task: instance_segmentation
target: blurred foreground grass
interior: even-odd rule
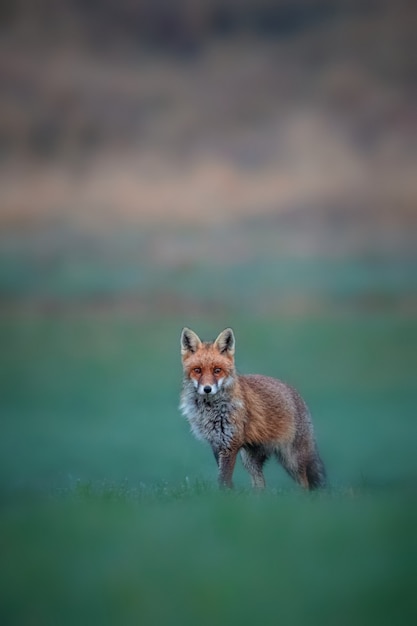
[[[98,491],[82,488],[41,501],[20,501],[5,507],[1,523],[2,561],[2,623],[13,624],[245,624],[262,622],[268,624],[413,624],[416,614],[414,587],[415,574],[417,507],[414,499],[408,499],[405,493],[339,493],[315,495],[287,492],[258,495],[246,493],[221,493],[197,485],[174,491],[130,492],[122,488]]]

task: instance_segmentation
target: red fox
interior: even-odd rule
[[[276,379],[261,375],[237,375],[234,364],[235,338],[231,328],[224,329],[214,342],[204,342],[190,329],[184,328],[181,335],[181,350],[184,373],[180,409],[189,422],[193,433],[197,438],[205,440],[211,445],[218,467],[218,481],[221,486],[232,487],[232,477],[237,455],[239,451],[244,466],[250,474],[253,487],[259,489],[265,488],[263,464],[273,454],[291,477],[305,488],[312,489],[325,486],[325,469],[317,449],[309,410],[300,395],[290,386]]]

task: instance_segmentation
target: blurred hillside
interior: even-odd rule
[[[396,289],[413,274],[416,183],[415,106],[415,5],[411,2],[287,2],[187,1],[98,2],[24,0],[3,4],[0,49],[1,102],[0,107],[0,159],[1,286],[4,296],[90,292],[108,292],[107,283],[117,274],[115,292],[136,292],[141,283],[133,268],[146,267],[152,280],[169,292],[201,265],[246,267],[261,276],[283,257],[315,259],[338,258],[395,259],[403,264],[387,271]]]

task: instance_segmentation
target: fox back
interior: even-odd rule
[[[231,487],[233,471],[238,452],[251,477],[253,486],[257,488],[264,488],[263,464],[271,456],[275,456],[289,474],[304,487],[311,489],[325,486],[325,471],[317,449],[309,410],[300,395],[290,386],[274,378],[258,375],[237,375],[234,364],[235,338],[232,329],[226,329],[212,342],[204,342],[190,329],[184,328],[181,335],[181,351],[184,375],[180,409],[189,422],[194,435],[210,444],[218,466],[219,484]]]

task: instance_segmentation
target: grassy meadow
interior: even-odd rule
[[[416,384],[417,324],[406,308],[415,274],[408,261],[296,258],[274,255],[266,228],[263,248],[236,263],[160,264],[148,260],[142,245],[98,248],[90,256],[71,246],[55,261],[41,255],[42,243],[32,248],[9,237],[2,247],[2,288],[6,304],[0,320],[0,429],[1,549],[0,620],[7,625],[126,624],[309,624],[404,625],[416,622],[415,584],[417,548]],[[312,410],[319,446],[328,471],[330,487],[323,493],[306,494],[272,460],[266,468],[267,490],[262,495],[250,492],[249,479],[238,462],[233,493],[217,491],[215,464],[208,446],[194,440],[177,408],[181,378],[179,336],[183,324],[209,339],[227,325],[233,326],[237,339],[237,368],[243,373],[257,372],[278,376],[300,389]],[[205,233],[219,255],[224,243]],[[169,235],[181,249],[181,238]]]

